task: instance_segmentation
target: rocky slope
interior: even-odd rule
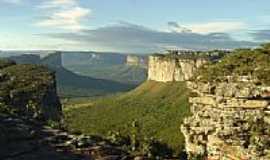
[[[40,123],[35,119],[25,117],[9,116],[4,116],[0,114],[0,159],[3,160],[70,160],[102,160],[131,159],[128,154],[119,149],[118,147],[107,141],[95,136],[89,136],[78,134],[71,134],[62,129],[55,129],[49,126],[44,126],[44,123]]]
[[[270,102],[269,67],[270,58],[269,50],[260,49],[254,50],[245,50],[237,51],[233,54],[224,58],[223,60],[215,64],[205,67],[195,80],[188,82],[188,86],[192,92],[192,96],[188,99],[191,105],[192,116],[185,119],[184,123],[181,127],[182,133],[184,134],[186,143],[186,150],[189,155],[190,159],[197,157],[202,157],[222,160],[231,159],[265,160],[270,159],[270,129],[269,124],[270,114]]]

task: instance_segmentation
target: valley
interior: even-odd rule
[[[132,123],[136,122],[138,125],[141,138],[153,138],[161,141],[162,143],[167,144],[169,149],[173,149],[176,153],[182,149],[184,140],[182,135],[179,131],[179,126],[182,122],[184,117],[189,116],[188,99],[188,92],[184,83],[182,82],[166,83],[151,81],[147,81],[134,90],[123,94],[105,98],[100,98],[96,100],[88,100],[89,106],[87,106],[87,102],[83,101],[82,104],[78,104],[79,108],[69,109],[69,103],[64,106],[65,119],[69,129],[83,132],[89,134],[96,134],[106,136],[112,132],[118,133],[123,136],[130,136],[133,129]],[[76,105],[70,103],[71,107]]]
[[[13,58],[1,60],[0,70],[2,74],[1,83],[1,104],[0,127],[6,125],[2,122],[10,121],[5,117],[10,117],[11,122],[15,124],[14,132],[21,130],[36,132],[36,135],[49,140],[44,142],[49,148],[40,147],[42,151],[55,156],[64,156],[68,153],[76,157],[81,156],[87,159],[92,158],[97,159],[107,157],[114,158],[134,159],[138,158],[147,159],[200,159],[215,157],[221,157],[225,154],[230,157],[247,157],[253,159],[262,158],[266,160],[269,156],[269,93],[269,80],[268,76],[270,60],[268,44],[255,49],[240,49],[229,52],[219,51],[195,52],[170,52],[164,55],[156,54],[149,56],[148,69],[148,79],[141,84],[125,90],[116,85],[121,82],[102,79],[96,79],[86,76],[78,75],[62,67],[62,56],[58,52],[45,57],[39,63],[25,64],[25,58]],[[77,88],[83,88],[89,91],[99,90],[100,95],[94,94],[82,96],[72,96]],[[8,136],[6,127],[2,127],[3,133],[0,137],[1,143],[7,142],[3,139]],[[22,145],[28,144],[27,136],[21,135]],[[61,87],[65,88],[72,85],[71,92],[67,90],[61,93]],[[41,156],[40,152],[35,152],[30,148],[32,156]],[[41,143],[31,136],[31,143]],[[62,97],[63,93],[73,93],[68,97]],[[14,156],[5,150],[5,156]],[[104,94],[109,91],[114,94]],[[13,143],[8,141],[11,148]],[[133,61],[127,65],[134,65]],[[26,125],[26,129],[19,127]],[[57,153],[50,152],[55,149]],[[11,60],[17,60],[18,64]],[[31,125],[36,120],[35,124]]]
[[[252,1],[242,0],[228,0],[224,1],[210,0],[205,1],[191,0],[187,1],[173,0],[112,0],[108,1],[94,0],[0,0],[0,160],[270,160],[270,19],[269,0]]]

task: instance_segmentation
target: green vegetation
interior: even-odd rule
[[[200,58],[213,59],[213,60],[221,58],[230,53],[230,51],[222,50],[217,50],[199,51],[194,51],[190,50],[184,51],[172,50],[168,50],[168,54],[163,54],[155,53],[154,55],[161,58],[166,59],[170,59],[174,58],[179,59],[177,58],[188,59],[196,59]]]
[[[140,139],[150,139],[154,138],[163,144],[167,144],[171,148],[179,153],[183,149],[184,143],[184,138],[180,131],[180,126],[184,117],[189,114],[189,110],[187,98],[188,96],[187,90],[184,83],[177,82],[169,83],[162,83],[147,81],[136,89],[126,94],[94,100],[96,101],[89,100],[89,106],[82,105],[81,107],[69,109],[69,105],[65,106],[65,117],[69,130],[80,131],[87,134],[100,135],[106,136],[110,133],[115,132],[123,136],[132,136],[134,133],[134,122],[136,122],[137,129],[141,138]]]
[[[24,104],[18,100],[16,97],[25,97],[24,99],[28,99],[27,97],[34,97],[39,100],[38,95],[42,97],[48,85],[54,82],[54,77],[51,71],[50,73],[47,68],[39,66],[33,65],[11,65],[11,66],[3,68],[1,71],[0,93],[0,97],[4,98],[3,99],[2,103],[9,104],[12,98],[15,104],[16,101],[22,105]],[[24,102],[27,103],[29,102]]]
[[[17,64],[15,62],[7,59],[0,59],[0,69],[2,69],[9,66]]]
[[[54,80],[53,72],[48,71],[47,67],[32,65],[13,65],[2,69],[1,73],[6,75],[12,79],[8,85],[14,89],[19,90],[23,90],[26,92],[29,90],[40,90],[40,92],[42,91],[41,89],[42,87],[46,87],[46,85],[53,82]]]
[[[34,65],[26,65],[11,63],[12,65],[7,66],[4,68],[0,69],[0,111],[8,113],[17,113],[23,115],[31,116],[37,118],[51,118],[55,116],[55,120],[59,113],[55,111],[60,111],[60,103],[55,90],[55,77],[53,72],[49,71],[46,67],[42,66]]]
[[[220,81],[224,80],[227,76],[231,76],[235,77],[240,76],[249,76],[254,78],[260,81],[260,83],[269,84],[270,84],[270,76],[269,78],[270,70],[270,50],[266,47],[269,45],[263,45],[263,47],[255,49],[238,49],[233,52],[233,53],[228,55],[223,58],[220,62],[212,64],[206,66],[200,70],[198,72],[199,79],[198,80],[210,82],[216,81]]]

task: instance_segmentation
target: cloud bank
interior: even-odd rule
[[[84,46],[88,46],[89,48],[94,47],[101,49],[124,52],[130,52],[149,53],[159,51],[170,48],[187,49],[203,50],[212,49],[229,49],[243,47],[253,47],[257,45],[257,43],[245,41],[238,41],[234,39],[228,34],[219,32],[203,34],[193,32],[189,29],[185,28],[180,31],[176,32],[172,31],[170,32],[151,29],[143,26],[124,22],[91,30],[87,29],[83,30],[80,32],[74,33],[70,32],[70,33],[47,34],[46,36],[53,38],[63,39],[68,41],[72,41]],[[175,23],[170,22],[167,24],[171,27],[178,28],[180,27]]]

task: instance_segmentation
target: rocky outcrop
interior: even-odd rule
[[[161,82],[181,81],[185,81],[190,80],[197,69],[204,64],[208,62],[208,60],[204,58],[189,58],[173,57],[162,55],[164,56],[158,55],[154,55],[149,57],[148,70],[148,80],[160,81]]]
[[[270,86],[263,85],[249,77],[239,77],[233,80],[229,76],[227,79],[221,82],[210,83],[202,82],[187,82],[192,94],[189,100],[191,106],[192,116],[185,119],[184,123],[181,127],[182,133],[184,134],[186,143],[186,150],[190,157],[190,158],[198,156],[221,160],[229,159],[264,160],[269,159],[270,151],[270,99]]]
[[[48,119],[59,120],[61,117],[61,105],[58,97],[56,91],[56,84],[54,72],[49,71],[46,67],[39,66],[35,65],[15,65],[15,63],[11,64],[0,69],[0,107],[1,109],[5,108],[7,110],[21,114],[28,115],[32,117]]]
[[[108,141],[97,136],[88,136],[80,134],[71,134],[60,128],[59,129],[53,128],[45,124],[40,123],[36,119],[12,116],[5,117],[0,114],[0,156],[1,160],[58,160],[62,159],[69,160],[102,160],[106,159],[111,160],[121,159],[125,160],[132,159],[127,153],[118,148],[119,146],[114,145]]]

